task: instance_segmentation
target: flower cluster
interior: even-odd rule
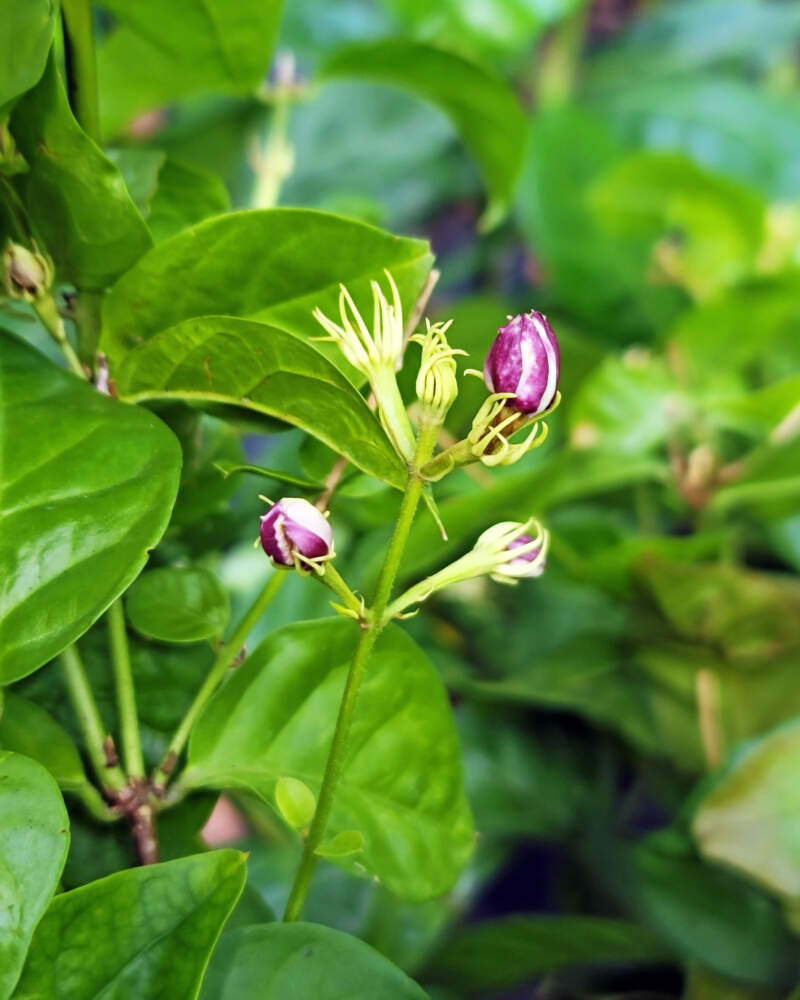
[[[534,311],[508,317],[488,351],[482,372],[469,372],[483,378],[489,394],[474,417],[469,435],[432,456],[433,442],[417,465],[420,442],[425,435],[437,436],[458,393],[456,356],[465,352],[450,347],[446,335],[452,323],[427,323],[425,332],[408,337],[422,347],[417,383],[419,439],[412,424],[396,380],[406,344],[400,291],[390,273],[385,272],[390,292],[388,298],[377,282],[372,281],[373,321],[368,325],[347,288],[340,286],[338,323],[316,308],[313,314],[331,340],[336,343],[347,361],[368,381],[381,422],[396,451],[409,465],[409,475],[430,485],[456,467],[478,461],[488,466],[512,464],[546,439],[548,425],[542,421],[559,403],[560,352],[558,342],[544,314]],[[405,592],[385,609],[386,620],[401,615],[442,587],[483,575],[512,586],[522,579],[539,577],[544,571],[550,534],[534,519],[525,522],[503,521],[485,530],[468,553]],[[289,497],[276,502],[261,520],[260,542],[276,566],[314,572],[342,599],[336,610],[364,622],[364,602],[352,593],[330,562],[334,555],[333,535],[327,517],[305,499]],[[435,514],[432,495],[422,493]],[[511,440],[521,430],[528,430],[521,440]]]

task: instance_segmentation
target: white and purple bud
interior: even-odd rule
[[[487,355],[484,367],[484,378],[490,393],[514,393],[513,397],[506,400],[506,406],[525,414],[536,415],[548,409],[556,399],[560,370],[560,352],[558,342],[544,315],[533,310],[510,318],[508,324],[501,328]]]
[[[540,532],[535,538],[525,533],[515,535],[504,546],[505,560],[491,575],[493,579],[502,582],[514,582],[519,579],[540,577],[544,573],[546,562],[546,533]],[[502,522],[489,529],[479,537],[476,547],[498,538],[520,527],[516,522]]]
[[[264,550],[273,562],[282,566],[320,570],[325,561],[333,556],[333,534],[327,519],[318,509],[305,499],[291,497],[282,499],[273,505],[266,515],[261,517],[260,539]]]
[[[41,254],[34,252],[19,244],[9,241],[3,253],[3,266],[6,290],[10,297],[22,299],[31,303],[39,298],[51,286],[52,274],[47,261]]]

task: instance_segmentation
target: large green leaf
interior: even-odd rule
[[[115,133],[138,112],[158,107],[187,96],[217,92],[244,95],[256,93],[268,73],[283,6],[283,0],[239,0],[234,4],[221,0],[174,0],[166,7],[155,0],[139,0],[134,5],[122,0],[103,0],[103,5],[115,15],[120,23],[98,50],[101,110],[104,132]]]
[[[518,916],[476,925],[462,929],[446,942],[425,971],[431,981],[455,986],[468,993],[502,989],[525,984],[545,973],[578,964],[659,962],[668,957],[668,952],[650,932],[633,924],[600,917],[566,916]]]
[[[228,595],[216,576],[208,570],[201,568],[162,568],[142,574],[127,593],[125,604],[128,618],[132,626],[145,636],[168,642],[192,642],[221,636],[225,629],[230,611]]]
[[[5,691],[5,704],[0,723],[0,747],[28,756],[42,764],[56,780],[62,790],[94,798],[94,789],[87,777],[77,748],[66,730],[41,706],[10,691]]]
[[[779,894],[796,897],[800,895],[800,829],[796,821],[800,804],[800,788],[797,781],[797,770],[800,763],[800,719],[795,719],[745,748],[731,760],[730,764],[700,801],[692,822],[692,830],[701,851],[708,858],[735,867]]]
[[[0,999],[5,1000],[10,996],[21,970],[31,937],[55,890],[64,864],[69,843],[69,823],[63,801],[54,780],[40,764],[16,753],[0,751]]]
[[[0,38],[0,113],[15,98],[36,84],[44,69],[54,30],[58,6],[55,0],[29,0],[23,4],[13,0],[0,0],[0,22],[4,26]]]
[[[119,171],[82,130],[73,116],[52,56],[38,85],[17,104],[11,119],[12,132],[31,169],[20,178],[25,204],[37,231],[55,262],[61,277],[85,289],[102,289],[132,265],[152,244],[146,225],[130,197]]]
[[[367,316],[372,316],[369,279],[385,281],[382,268],[388,268],[397,282],[406,312],[412,307],[433,262],[426,242],[400,237],[342,217],[307,209],[277,209],[234,213],[201,223],[153,248],[110,292],[105,302],[103,348],[115,367],[127,352],[153,336],[185,319],[218,314],[261,319],[306,338],[324,335],[311,313],[316,305],[329,315],[338,315],[339,282],[345,283]],[[330,355],[345,367],[338,351]]]
[[[308,923],[281,924],[273,923],[242,928],[226,933],[214,953],[203,986],[200,1000],[310,1000],[425,1000],[426,993],[387,959],[357,938],[324,926]]]
[[[345,48],[334,55],[322,69],[323,79],[350,76],[392,85],[412,92],[436,105],[450,118],[482,169],[491,198],[485,217],[488,225],[498,221],[509,207],[522,161],[526,121],[511,87],[492,71],[453,52],[425,43],[395,38]]]
[[[366,843],[356,861],[403,898],[423,899],[447,892],[465,864],[472,845],[471,819],[464,795],[460,753],[446,694],[434,669],[417,645],[394,625],[379,638],[361,690],[345,757],[343,771],[327,833],[332,836],[343,830],[359,829]],[[345,679],[359,632],[350,622],[329,619],[288,626],[272,634],[250,656],[209,705],[198,722],[190,742],[188,766],[183,781],[190,787],[250,788],[271,804],[277,779],[297,777],[318,793]]]
[[[335,366],[299,336],[266,324],[227,317],[206,317],[186,321],[160,332],[129,352],[115,374],[120,396],[131,401],[166,399],[235,405],[287,421],[311,433],[366,472],[403,489],[408,474],[362,395]]]
[[[95,391],[92,387],[50,363],[35,351],[9,335],[0,333],[0,570],[3,587],[0,602],[0,681],[7,683],[36,669],[81,635],[138,574],[166,526],[178,483],[180,452],[176,439],[156,417],[144,410],[126,406]]]
[[[110,1000],[160,1000],[166,996],[188,1000],[196,998],[209,954],[245,883],[245,856],[236,851],[223,850],[117,873],[55,897],[36,931],[15,997],[22,1000],[46,997],[50,1000],[93,1000],[101,996]]]

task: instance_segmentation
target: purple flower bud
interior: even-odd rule
[[[500,572],[506,576],[514,578],[538,577],[543,574],[545,567],[545,559],[543,558],[537,563],[536,561],[539,557],[543,547],[539,545],[506,562]],[[512,550],[519,547],[530,545],[534,540],[531,536],[523,534],[518,536],[508,544],[507,549]]]
[[[286,566],[295,566],[298,559],[303,565],[312,566],[313,562],[331,556],[333,548],[333,535],[328,521],[318,509],[303,498],[284,498],[273,505],[266,515],[261,517],[260,539],[265,552],[274,562]]]
[[[537,414],[547,409],[555,400],[560,372],[560,354],[558,342],[545,317],[540,312],[533,311],[510,318],[507,325],[501,328],[487,355],[484,367],[484,379],[491,393],[514,393],[515,397],[507,401],[510,407],[526,414]]]

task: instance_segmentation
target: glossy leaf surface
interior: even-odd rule
[[[0,996],[5,1000],[10,996],[21,970],[31,937],[57,886],[69,846],[69,823],[65,807],[56,783],[42,766],[29,758],[15,753],[0,751]]]
[[[260,319],[307,338],[325,335],[311,314],[316,305],[330,316],[338,315],[339,282],[345,283],[366,316],[372,315],[369,279],[385,280],[382,269],[388,268],[398,284],[405,312],[410,310],[433,263],[425,241],[400,237],[342,217],[301,208],[237,212],[201,223],[153,248],[111,291],[105,302],[103,346],[114,368],[131,349],[182,320],[207,315],[225,315]],[[329,355],[344,368],[345,362],[337,350]]]
[[[85,631],[138,574],[164,530],[177,490],[181,454],[176,439],[156,417],[144,410],[127,406],[100,394],[89,385],[45,360],[39,353],[6,334],[0,333],[0,493],[3,530],[0,536],[0,577],[3,581],[0,603],[0,680],[7,683],[40,667]]]
[[[419,647],[398,628],[390,626],[379,639],[362,686],[327,835],[355,829],[363,833],[365,844],[356,860],[402,898],[422,899],[442,894],[451,887],[469,855],[472,841],[471,822],[464,794],[459,749],[446,695],[435,671]],[[185,784],[195,787],[239,787],[252,789],[271,805],[278,778],[297,777],[318,794],[345,677],[359,631],[348,621],[321,620],[284,627],[263,642],[215,697],[197,723],[191,742]]]
[[[243,887],[245,878],[245,857],[237,851],[223,850],[120,872],[55,897],[36,931],[16,995],[20,999],[45,996],[54,1000],[94,1000],[97,996],[118,1000],[135,996],[141,1000],[157,1000],[165,995],[190,1000],[196,996],[208,956]]]
[[[83,131],[73,116],[52,56],[37,86],[18,103],[11,118],[11,130],[31,169],[21,180],[26,207],[62,278],[84,289],[102,289],[132,265],[153,244],[147,228],[130,196],[119,171]]]
[[[426,1000],[424,991],[381,954],[354,937],[321,925],[307,923],[273,924],[245,927],[225,934],[214,954],[204,984],[200,1000],[307,1000],[312,997],[316,1000]]]
[[[3,0],[0,4],[0,21],[3,25],[3,32],[0,38],[0,111],[18,96],[36,84],[44,69],[53,34],[57,13],[57,6],[54,0],[32,0],[21,4],[11,0]]]
[[[201,568],[164,568],[147,572],[141,575],[131,588],[125,598],[125,607],[130,624],[143,635],[167,642],[192,642],[221,636],[226,626],[229,614],[229,597],[215,574]]]
[[[299,336],[262,323],[225,317],[206,317],[184,322],[154,335],[126,356],[116,375],[119,394],[130,401],[163,399],[230,404],[278,418],[306,430],[370,474],[402,489],[408,474],[363,397],[335,366]]]

